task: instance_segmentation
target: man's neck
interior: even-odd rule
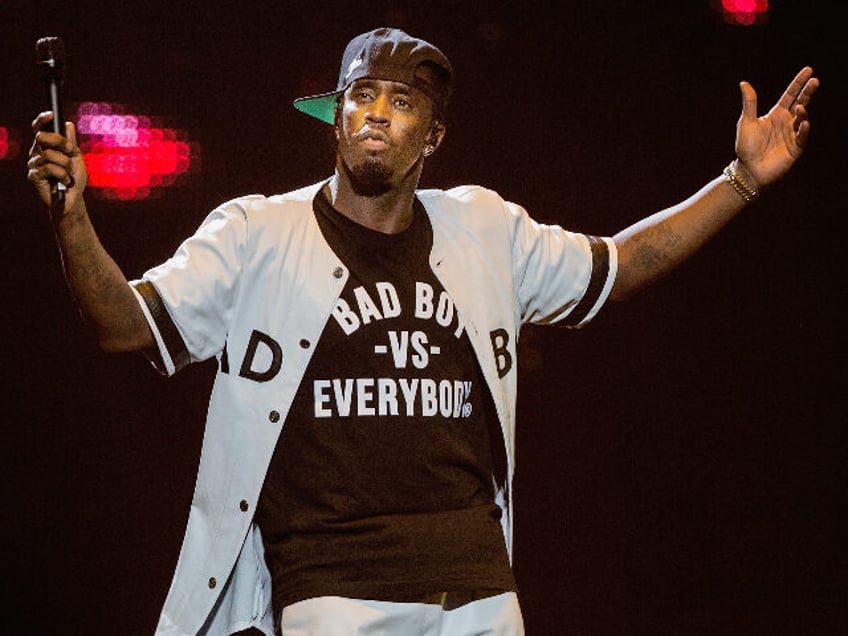
[[[339,212],[356,223],[377,231],[389,234],[400,233],[408,227],[412,219],[412,207],[417,179],[404,180],[401,186],[393,188],[379,195],[367,196],[356,193],[344,172],[337,169],[334,175],[325,187],[324,191],[331,205]]]

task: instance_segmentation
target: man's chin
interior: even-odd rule
[[[364,196],[377,196],[387,193],[391,188],[391,179],[393,175],[392,171],[382,163],[377,161],[367,160],[352,167],[344,163],[344,168],[348,175],[351,184],[357,195]]]

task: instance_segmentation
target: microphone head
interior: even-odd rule
[[[61,38],[57,37],[43,37],[38,40],[36,46],[36,57],[37,63],[43,67],[46,76],[51,77],[58,77],[65,63],[66,59],[64,44]]]
[[[36,51],[37,61],[40,63],[46,62],[52,59],[59,63],[64,63],[65,59],[65,51],[64,44],[61,38],[57,37],[43,37],[38,40],[36,46]]]

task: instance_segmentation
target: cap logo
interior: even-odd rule
[[[349,78],[353,71],[363,63],[364,59],[362,54],[361,54],[349,64],[348,70],[345,76],[345,80],[349,79]]]

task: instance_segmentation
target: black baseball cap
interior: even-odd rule
[[[392,28],[379,28],[354,37],[348,44],[344,52],[336,89],[330,92],[294,99],[295,108],[326,123],[334,123],[334,111],[338,98],[354,80],[366,78],[396,81],[415,87],[429,96],[433,103],[437,113],[444,113],[452,91],[453,69],[447,57],[436,47],[425,41],[411,36],[401,30]]]

